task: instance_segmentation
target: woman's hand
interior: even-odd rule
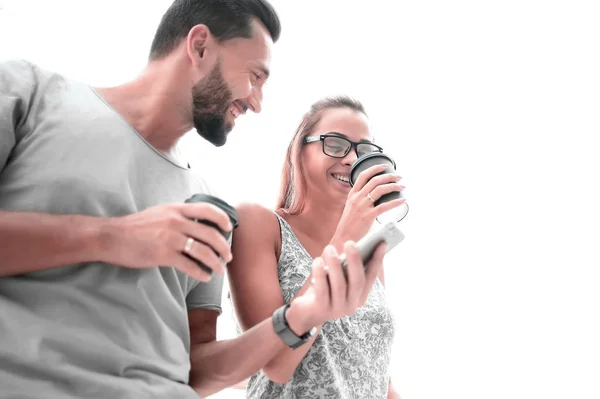
[[[327,321],[351,315],[366,302],[372,286],[382,267],[387,244],[383,243],[378,246],[366,267],[363,263],[355,243],[347,242],[344,246],[348,267],[348,279],[344,275],[338,253],[333,246],[327,246],[323,252],[322,257],[316,258],[313,263],[312,281],[309,289],[292,301],[291,306],[287,313],[288,322],[292,330],[298,334],[302,334],[314,326],[319,326]]]
[[[386,202],[375,206],[375,202],[384,195],[389,193],[402,191],[405,188],[397,182],[402,178],[396,174],[388,173],[374,176],[386,170],[386,165],[376,165],[367,169],[359,175],[352,189],[350,190],[342,216],[339,222],[331,242],[342,243],[348,241],[357,241],[363,237],[369,230],[377,217],[390,210],[401,206],[406,200],[402,198]]]

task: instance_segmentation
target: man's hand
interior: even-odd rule
[[[135,214],[109,219],[104,227],[103,261],[131,268],[149,268],[159,266],[171,266],[200,281],[210,281],[210,275],[204,271],[191,259],[187,255],[201,262],[218,274],[224,274],[224,269],[218,257],[228,262],[232,259],[231,250],[226,240],[218,230],[205,224],[194,221],[190,219],[204,220],[215,223],[223,231],[232,231],[232,226],[227,214],[214,205],[205,203],[194,203],[190,204],[173,204],[156,206]],[[189,238],[195,240],[188,251],[184,251]]]
[[[365,270],[358,250],[354,242],[348,242],[344,245],[348,266],[348,280],[344,276],[338,254],[331,245],[326,247],[321,258],[316,258],[313,264],[312,286],[302,295],[293,300],[290,307],[285,315],[292,330],[299,335],[303,334],[314,326],[318,326],[329,320],[351,315],[361,306],[365,303],[374,282],[382,266],[387,244],[383,243],[378,246]]]

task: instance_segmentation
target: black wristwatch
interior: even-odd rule
[[[290,305],[291,304],[287,304],[274,311],[272,318],[274,330],[280,337],[290,348],[295,349],[309,340],[316,333],[317,329],[316,327],[311,328],[308,332],[300,336],[296,335],[289,326],[285,314]]]

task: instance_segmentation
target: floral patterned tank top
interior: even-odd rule
[[[364,306],[360,308],[351,316],[326,322],[306,355],[295,371],[292,379],[287,384],[278,384],[271,381],[262,371],[250,378],[246,392],[247,398],[274,399],[318,398],[329,399],[385,399],[387,395],[391,349],[394,335],[394,322],[385,298],[384,287],[377,278]],[[281,232],[281,252],[278,262],[278,276],[285,303],[290,302],[309,276],[312,268],[312,258],[301,244],[287,222],[278,215]]]

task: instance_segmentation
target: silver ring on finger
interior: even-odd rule
[[[189,237],[186,241],[183,251],[183,252],[188,254],[191,252],[193,244],[195,243],[195,240],[193,238]]]
[[[375,203],[375,199],[372,198],[374,197],[372,197],[370,192],[369,194],[368,192],[367,197],[372,203]]]

